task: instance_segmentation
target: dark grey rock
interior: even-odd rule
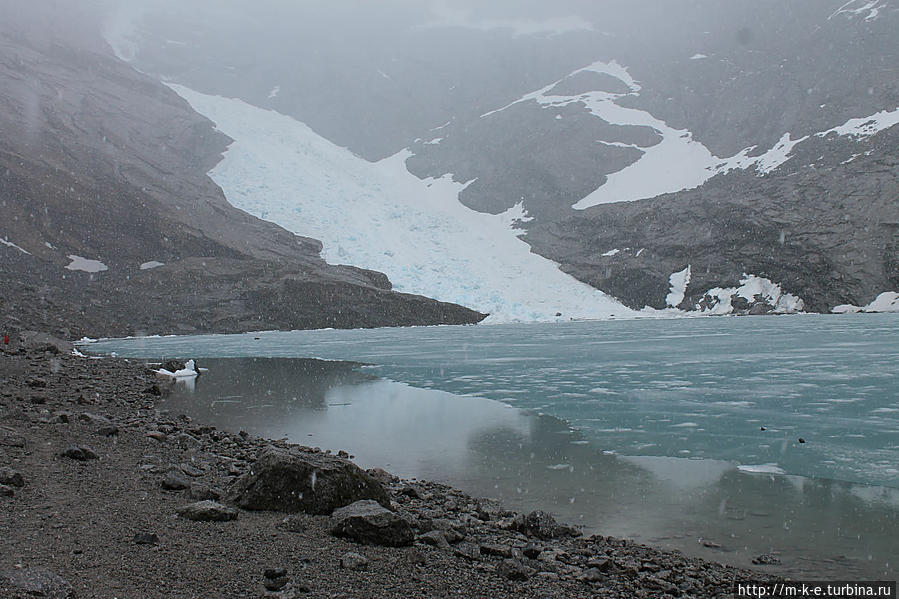
[[[600,582],[605,579],[605,575],[603,574],[601,570],[595,567],[591,567],[579,575],[577,579],[583,582],[588,582],[592,583],[596,582]]]
[[[450,545],[443,532],[438,530],[432,530],[417,537],[418,541],[428,545],[443,549],[448,548]]]
[[[364,556],[355,552],[348,552],[341,557],[340,564],[341,568],[357,571],[361,570],[365,570],[368,568],[369,560]]]
[[[453,553],[458,556],[466,558],[473,561],[481,560],[481,552],[479,547],[473,543],[463,542],[455,546]]]
[[[101,436],[107,437],[116,436],[119,434],[119,428],[115,425],[112,424],[103,426],[97,429],[96,433]]]
[[[140,545],[156,545],[160,542],[157,534],[153,533],[141,532],[143,533],[136,533],[133,538],[133,543]]]
[[[354,464],[331,455],[270,447],[264,451],[248,472],[238,479],[228,497],[229,501],[242,508],[252,510],[268,510],[290,512],[305,512],[313,514],[329,514],[336,509],[364,499],[374,500],[385,506],[389,505],[389,498],[383,486],[368,475]]]
[[[78,419],[82,422],[97,425],[106,425],[110,424],[110,420],[106,417],[87,412],[83,412],[78,415]]]
[[[512,558],[513,556],[512,548],[506,545],[486,543],[488,544],[480,544],[480,551],[482,555],[492,556],[506,558]]]
[[[178,468],[186,475],[195,478],[202,477],[206,472],[202,469],[187,463],[181,463]]]
[[[72,459],[79,461],[85,461],[99,459],[99,456],[90,448],[86,446],[81,446],[73,445],[64,450],[60,455]]]
[[[27,568],[23,569],[7,571],[0,574],[0,580],[4,581],[13,587],[21,590],[30,595],[47,599],[74,599],[74,592],[72,587],[65,579],[45,568]]]
[[[361,500],[333,511],[330,532],[336,536],[349,538],[360,543],[367,544],[391,546],[404,546],[412,544],[414,536],[410,521],[385,508],[373,500]]]
[[[0,446],[23,448],[26,446],[26,439],[24,436],[10,432],[0,431]]]
[[[518,581],[525,581],[535,572],[519,560],[511,559],[504,559],[497,568],[497,573],[501,576],[509,580]]]
[[[276,592],[281,590],[288,585],[290,579],[286,576],[280,576],[282,577],[270,578],[265,578],[263,582],[264,587],[269,591]]]
[[[275,579],[287,576],[287,569],[282,567],[276,568],[269,568],[265,570],[263,574],[265,579]]]
[[[512,529],[523,533],[529,536],[533,536],[543,540],[547,540],[580,535],[579,531],[568,526],[558,524],[550,514],[542,511],[534,511],[526,515],[520,514],[512,521]]]
[[[768,553],[770,554],[763,554],[753,558],[752,563],[758,565],[776,565],[781,563],[781,559],[777,555]]]
[[[195,482],[190,484],[189,496],[193,499],[198,501],[207,500],[220,500],[223,494],[220,490],[205,484]]]
[[[24,479],[20,473],[8,467],[0,467],[0,484],[16,487],[20,487],[24,486]]]
[[[10,486],[4,484],[0,484],[0,496],[7,497],[11,497],[15,495],[15,490]]]
[[[173,471],[169,471],[161,484],[162,488],[168,490],[183,490],[191,487],[191,483],[177,472]]]
[[[228,521],[237,519],[238,515],[238,510],[223,505],[214,501],[207,500],[191,504],[177,509],[177,513],[184,518],[195,521]]]
[[[522,554],[531,559],[535,559],[543,552],[543,547],[533,544],[529,544],[522,549]]]

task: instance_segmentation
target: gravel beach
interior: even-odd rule
[[[238,431],[223,431],[157,408],[156,402],[172,385],[139,361],[77,357],[66,343],[35,336],[3,347],[0,356],[0,597],[154,598],[223,597],[236,598],[541,597],[730,597],[735,580],[765,580],[766,576],[602,536],[585,537],[544,513],[514,514],[490,499],[474,498],[438,483],[400,480],[381,470],[362,471],[341,455],[254,437]],[[262,479],[269,468],[276,485],[291,479],[290,467],[313,469],[293,490],[277,489]]]

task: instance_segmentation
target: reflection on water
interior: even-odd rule
[[[780,556],[783,564],[766,569],[799,578],[895,578],[899,554],[899,490],[801,477],[739,471],[735,462],[650,456],[622,456],[600,450],[560,420],[521,411],[491,400],[416,388],[372,377],[356,364],[292,359],[203,359],[210,371],[199,378],[193,390],[183,388],[168,399],[165,406],[225,429],[238,430],[354,454],[359,465],[384,467],[398,475],[444,481],[475,495],[496,497],[515,510],[546,509],[568,521],[583,524],[589,531],[629,538],[747,567],[756,555],[773,552]]]

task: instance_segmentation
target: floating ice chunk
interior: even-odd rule
[[[769,464],[753,465],[738,465],[738,470],[744,472],[750,473],[771,474],[786,474],[786,472],[775,463],[767,463]]]
[[[708,56],[704,54],[700,53],[697,53],[692,56],[691,56],[690,60],[699,60],[703,59],[708,58]]]
[[[268,98],[271,99],[276,98],[279,94],[281,90],[280,84],[273,87],[273,88],[268,95]]]
[[[81,271],[91,273],[96,273],[108,270],[108,267],[103,263],[97,260],[88,259],[75,255],[68,255],[68,257],[72,262],[64,268],[74,271]]]
[[[199,374],[196,368],[195,361],[191,359],[186,362],[184,368],[173,372],[167,370],[163,368],[154,371],[160,375],[169,376],[177,379],[188,378],[195,378]]]
[[[612,249],[600,255],[603,257],[609,257],[617,255],[622,250],[618,249]]]
[[[140,270],[147,270],[157,268],[165,265],[163,262],[155,261],[150,261],[140,264]]]

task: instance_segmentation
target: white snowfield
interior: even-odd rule
[[[617,143],[607,144],[622,147],[631,147],[643,153],[636,162],[608,176],[605,183],[573,205],[574,209],[584,209],[600,204],[645,199],[698,187],[715,175],[737,169],[755,169],[760,176],[770,173],[789,160],[794,147],[806,140],[808,136],[793,140],[789,132],[785,133],[774,147],[757,156],[749,156],[757,147],[748,147],[732,157],[719,158],[700,142],[694,140],[690,131],[683,129],[675,129],[646,111],[620,106],[616,101],[622,97],[639,95],[641,88],[625,67],[614,61],[594,63],[496,110],[480,115],[485,118],[520,103],[532,101],[549,108],[565,106],[574,103],[583,103],[594,116],[615,125],[651,127],[662,136],[661,142],[651,146]],[[555,95],[550,93],[556,85],[577,74],[589,71],[611,75],[627,85],[631,91],[624,93],[593,91],[573,96]],[[899,123],[899,108],[892,111],[885,110],[868,117],[851,119],[843,125],[815,134],[820,137],[833,133],[860,141]]]
[[[423,181],[407,171],[405,151],[373,164],[322,138],[303,123],[273,111],[260,109],[239,100],[206,95],[172,84],[173,89],[235,141],[210,174],[231,204],[265,220],[273,221],[291,231],[323,241],[323,257],[330,263],[349,264],[386,273],[398,291],[417,294],[459,304],[490,314],[488,322],[537,321],[631,317],[639,315],[616,300],[562,272],[555,263],[532,253],[513,227],[514,223],[527,217],[519,205],[498,216],[471,211],[457,200],[464,185],[453,181],[451,175]]]

